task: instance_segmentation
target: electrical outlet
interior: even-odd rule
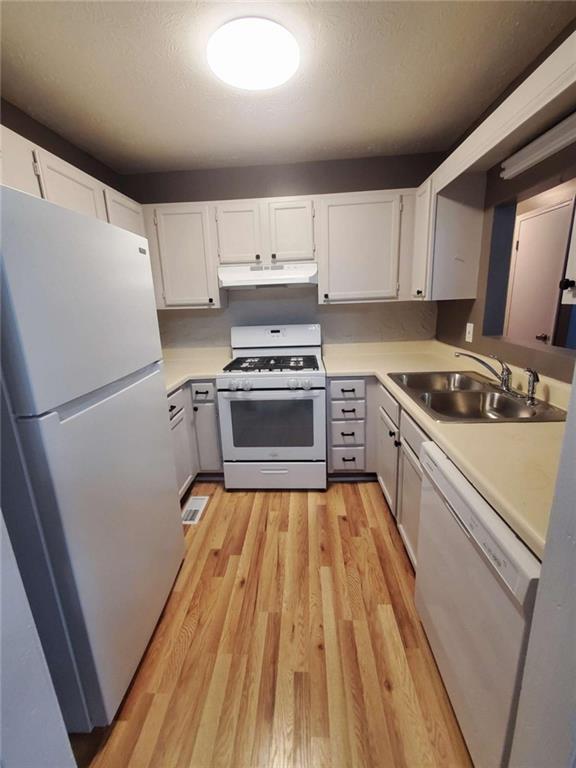
[[[473,342],[473,337],[474,325],[473,323],[466,323],[465,341],[469,343]]]

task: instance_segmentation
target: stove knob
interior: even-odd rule
[[[250,381],[244,381],[242,385],[242,389],[245,391],[249,391],[252,389],[252,385]]]
[[[312,389],[311,388],[312,384],[310,379],[304,379],[302,383],[303,388],[306,390]]]
[[[291,389],[297,389],[298,387],[298,380],[293,378],[288,380],[288,387]]]
[[[232,380],[230,383],[230,390],[235,391],[240,389],[241,387],[241,382],[238,380]]]

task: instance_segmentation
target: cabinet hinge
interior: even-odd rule
[[[396,287],[396,295],[399,295],[400,289],[400,284],[401,283],[397,282]]]
[[[154,210],[153,219],[154,225],[157,226],[158,226],[158,219],[157,212],[158,211]]]
[[[39,162],[35,159],[33,161],[33,171],[35,175],[39,178],[40,178],[41,174]]]
[[[518,251],[519,247],[519,240],[517,240],[515,246],[515,250]]]
[[[404,204],[402,200],[400,202],[400,212],[403,212],[404,208]]]
[[[311,206],[312,216],[314,219],[316,214],[314,201],[312,201]]]

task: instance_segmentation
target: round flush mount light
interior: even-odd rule
[[[233,20],[223,25],[210,37],[207,48],[207,57],[209,65],[216,76],[227,84],[246,90],[266,90],[283,84],[293,76],[299,65],[299,47],[293,35],[285,28],[279,24],[267,19],[255,17],[248,17]]]

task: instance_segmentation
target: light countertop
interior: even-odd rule
[[[511,423],[465,424],[436,422],[388,377],[388,373],[413,371],[470,370],[487,373],[472,360],[454,358],[455,348],[436,341],[329,344],[323,346],[323,358],[328,376],[375,376],[448,456],[526,544],[541,558],[543,553],[565,423]],[[193,379],[214,378],[231,358],[231,350],[226,347],[165,350],[164,367],[167,391],[171,391]],[[537,395],[563,408],[567,406],[571,386],[542,376]],[[513,368],[513,384],[516,388],[525,385],[525,377],[519,369]]]

